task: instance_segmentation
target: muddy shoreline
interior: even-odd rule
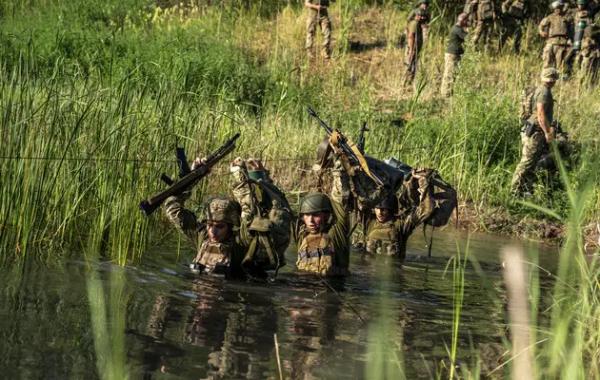
[[[512,215],[505,209],[498,207],[487,207],[485,212],[480,211],[470,202],[460,202],[458,209],[458,222],[455,213],[449,224],[453,224],[458,228],[462,230],[491,233],[559,245],[563,243],[567,233],[567,226],[555,220],[540,219],[529,216],[518,216]],[[585,224],[582,232],[586,251],[589,255],[595,253],[600,247],[600,221]]]

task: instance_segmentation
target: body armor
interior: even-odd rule
[[[512,17],[519,19],[523,19],[525,15],[525,6],[524,2],[520,0],[516,0],[511,3],[506,13]]]
[[[298,252],[297,266],[299,270],[301,270],[318,273],[327,276],[334,266],[333,258],[335,253],[331,239],[327,233],[318,233],[316,234],[307,234],[302,240]]]
[[[231,260],[233,243],[216,243],[205,240],[202,244],[193,262],[200,265],[200,270],[207,273],[225,274],[228,270]]]
[[[553,14],[547,17],[548,23],[548,42],[555,44],[562,45],[566,45],[568,41],[569,29],[569,23],[567,17],[556,14]]]
[[[391,256],[400,254],[399,250],[400,246],[398,239],[399,235],[393,221],[390,221],[385,223],[381,223],[377,221],[373,221],[369,227],[366,248],[367,252],[371,254],[378,254]]]

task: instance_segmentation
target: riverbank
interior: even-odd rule
[[[323,134],[304,109],[311,104],[325,120],[354,138],[364,121],[369,125],[365,152],[379,159],[394,156],[412,165],[436,168],[458,191],[464,216],[458,220],[474,229],[545,238],[561,236],[563,228],[546,221],[545,209],[563,221],[569,216],[568,193],[559,185],[538,187],[527,205],[515,201],[508,190],[511,176],[519,157],[518,105],[522,89],[537,82],[541,46],[529,24],[524,43],[524,55],[489,56],[467,49],[452,100],[437,97],[443,64],[445,26],[440,18],[433,21],[432,32],[423,52],[415,89],[401,87],[403,51],[398,45],[405,22],[403,13],[391,5],[371,6],[361,1],[336,2],[331,11],[334,28],[334,58],[330,61],[307,61],[303,47],[305,20],[302,7],[288,4],[269,9],[220,6],[160,9],[140,0],[125,2],[107,2],[102,6],[85,2],[61,2],[43,7],[18,7],[3,20],[1,37],[2,107],[0,125],[6,144],[0,169],[3,174],[0,241],[8,253],[77,241],[106,247],[121,263],[138,258],[156,235],[160,218],[142,218],[137,207],[139,201],[161,188],[160,172],[174,173],[173,153],[175,146],[186,146],[190,155],[208,152],[236,131],[242,134],[236,155],[262,157],[284,189],[294,195],[307,188],[307,170]],[[573,139],[583,143],[578,161],[570,165],[567,177],[575,193],[590,191],[583,224],[592,226],[599,220],[600,188],[598,176],[597,121],[600,117],[599,89],[587,90],[573,81],[560,81],[555,90],[556,113]],[[199,197],[228,188],[228,176],[212,176],[201,184]]]

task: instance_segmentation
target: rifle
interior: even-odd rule
[[[201,165],[193,170],[186,173],[187,163],[183,164],[182,159],[185,155],[178,149],[178,155],[180,170],[180,175],[184,174],[178,181],[173,181],[164,174],[160,177],[169,184],[169,188],[145,200],[140,203],[140,209],[148,216],[152,214],[168,197],[181,194],[199,181],[209,172],[210,168],[218,162],[235,148],[235,142],[239,137],[241,133],[236,133],[233,137],[228,140],[208,157]]]
[[[308,114],[316,119],[326,132],[330,139],[330,144],[335,149],[339,149],[349,162],[348,163],[354,168],[358,167],[369,177],[374,181],[377,186],[384,186],[384,182],[380,177],[380,176],[370,170],[369,166],[366,159],[360,150],[352,141],[348,139],[337,129],[333,129],[326,124],[311,107],[307,107]],[[335,141],[332,143],[332,136]]]
[[[360,151],[364,154],[365,146],[365,132],[368,132],[369,130],[366,122],[364,122],[361,127],[359,134],[359,136],[357,146]]]

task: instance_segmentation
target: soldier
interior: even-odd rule
[[[197,254],[190,267],[196,271],[212,274],[222,274],[228,277],[241,277],[248,276],[266,278],[266,270],[277,269],[284,264],[281,258],[289,240],[289,224],[290,218],[286,200],[272,200],[268,212],[262,215],[260,205],[249,205],[250,202],[259,202],[264,199],[252,200],[245,196],[246,192],[243,186],[249,186],[248,182],[236,184],[234,193],[239,197],[243,207],[236,201],[230,198],[220,196],[210,199],[205,205],[203,218],[199,221],[193,212],[184,207],[185,200],[189,197],[189,193],[171,197],[165,201],[164,209],[169,220],[189,238],[197,250]],[[232,172],[237,173],[242,171],[240,159],[237,159],[232,166]],[[196,159],[192,165],[192,171],[203,161]],[[247,212],[241,220],[242,210]]]
[[[349,274],[350,230],[350,221],[349,217],[350,209],[348,198],[352,194],[364,208],[370,208],[383,197],[383,188],[376,187],[373,181],[361,171],[347,171],[339,159],[334,162],[333,173],[333,184],[330,196],[321,192],[309,193],[302,201],[299,213],[299,222],[295,232],[295,237],[298,244],[298,256],[296,264],[299,270],[327,276],[343,276]]]
[[[521,159],[515,170],[512,181],[512,192],[519,196],[531,193],[534,180],[536,166],[548,144],[553,141],[555,134],[554,128],[552,127],[554,120],[553,112],[554,102],[552,94],[552,89],[559,77],[558,71],[553,68],[547,68],[542,70],[541,81],[542,82],[533,94],[530,105],[531,115],[525,122],[521,131],[522,151]]]
[[[442,80],[441,93],[443,97],[447,97],[451,96],[457,66],[464,52],[463,46],[467,35],[466,27],[468,22],[468,15],[465,13],[461,13],[458,17],[456,23],[451,30],[448,40],[448,45],[446,50],[445,59],[444,72]]]
[[[420,8],[415,11],[415,16],[413,20],[409,21],[406,32],[407,36],[407,45],[405,55],[405,62],[406,69],[403,82],[404,86],[412,84],[416,74],[419,55],[423,45],[423,30],[422,25],[426,19],[426,12]]]
[[[406,245],[409,237],[417,226],[421,224],[431,216],[434,210],[433,197],[429,193],[433,189],[422,182],[422,186],[417,185],[422,196],[422,202],[410,208],[404,209],[398,215],[398,200],[395,194],[391,194],[381,202],[375,206],[374,213],[375,218],[369,221],[367,229],[367,238],[366,249],[368,253],[395,256],[404,259],[406,255]],[[419,178],[415,175],[406,181],[415,181],[418,183]]]
[[[586,26],[583,36],[580,54],[581,60],[580,73],[582,81],[591,84],[595,84],[598,79],[598,70],[600,66],[600,27],[594,25]]]
[[[421,9],[425,14],[421,24],[423,36],[423,40],[426,42],[429,28],[429,24],[431,17],[429,10],[429,0],[419,0],[415,9],[411,10],[407,18],[407,25],[410,21],[414,20],[419,9]]]
[[[304,5],[307,9],[308,14],[307,23],[307,31],[305,48],[310,59],[314,57],[313,47],[317,25],[319,25],[323,36],[323,56],[327,59],[331,59],[331,35],[332,31],[331,22],[328,12],[328,8],[330,4],[330,0],[306,0]]]
[[[473,37],[473,43],[477,46],[483,39],[483,44],[486,50],[488,48],[495,21],[496,16],[492,0],[476,0],[476,25]]]
[[[526,4],[524,0],[506,0],[501,4],[502,18],[502,26],[499,44],[499,50],[501,50],[510,36],[513,36],[514,41],[513,44],[513,51],[517,54],[520,52],[523,24],[527,14]]]
[[[566,16],[565,3],[561,0],[552,2],[551,6],[553,13],[542,20],[539,25],[539,33],[542,38],[546,39],[546,43],[543,52],[543,68],[547,68],[552,67],[562,71],[564,68],[565,60],[569,51],[569,47],[573,30],[573,22]]]

